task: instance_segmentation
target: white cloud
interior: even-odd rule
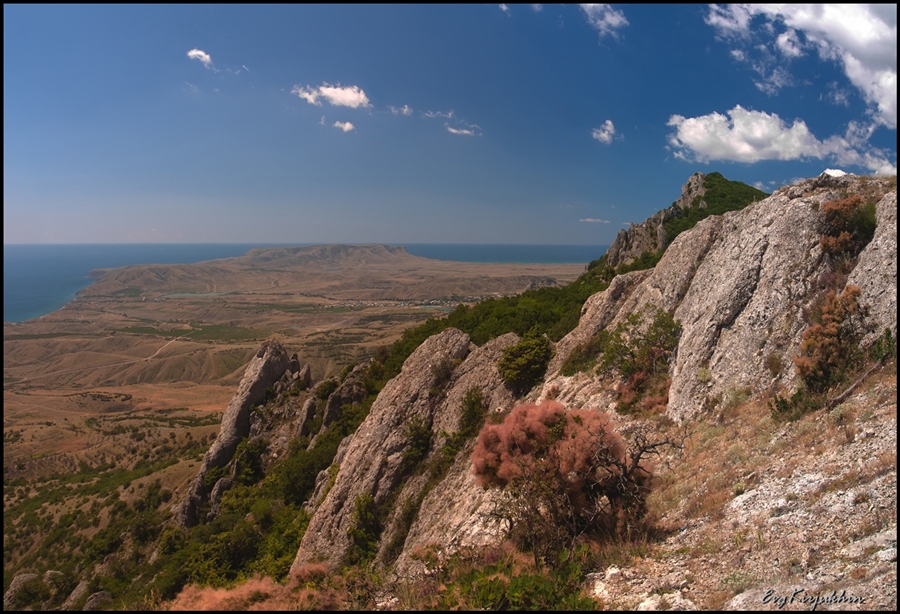
[[[762,65],[757,65],[753,68],[763,76],[762,81],[754,81],[754,85],[761,91],[769,95],[775,95],[781,88],[793,85],[794,80],[790,73],[781,66],[777,66],[767,73],[766,67]]]
[[[408,105],[403,105],[403,107],[397,107],[391,106],[389,107],[392,114],[397,115],[409,116],[412,115],[413,111]]]
[[[323,98],[333,106],[344,106],[352,108],[371,107],[370,103],[364,91],[357,86],[350,86],[346,87],[324,83],[316,89],[308,86],[302,87],[296,84],[291,92],[301,98],[314,105],[321,106],[320,98]]]
[[[844,136],[833,136],[823,140],[816,139],[802,120],[797,119],[789,126],[776,114],[747,110],[738,105],[725,115],[714,113],[694,118],[672,115],[667,125],[677,129],[668,139],[677,159],[703,161],[721,160],[752,163],[764,160],[795,160],[809,158],[834,160],[843,165],[853,164],[864,167],[878,174],[896,174],[896,164],[890,162],[885,152],[868,146],[865,141],[868,135],[866,128],[852,122]]]
[[[307,87],[302,87],[295,85],[291,92],[301,98],[307,100],[308,103],[319,106],[322,104],[318,101],[319,95],[318,91]]]
[[[541,4],[531,4],[530,6],[534,12],[542,12],[543,10],[543,5]]]
[[[755,38],[765,39],[780,51],[783,60],[801,56],[807,50],[815,50],[821,59],[839,62],[851,84],[861,92],[875,121],[891,129],[897,127],[897,4],[873,5],[828,4],[806,5],[749,5],[731,4],[723,6],[712,5],[706,18],[706,23],[714,28],[719,36],[748,46],[743,52],[752,52],[753,48],[749,46]],[[764,20],[763,28],[754,30],[752,24],[757,16]]]
[[[212,68],[212,64],[211,56],[205,52],[199,49],[194,48],[187,52],[187,56],[191,59],[196,59],[200,61],[206,68]]]
[[[350,122],[342,122],[336,121],[332,126],[338,128],[344,132],[348,132],[354,130],[355,126]]]
[[[622,12],[613,8],[608,4],[583,4],[580,5],[586,16],[589,24],[596,30],[601,38],[606,35],[617,36],[619,28],[625,27],[629,23]]]
[[[507,14],[507,16],[510,12],[510,11],[509,7],[505,4],[501,3],[499,6],[500,10]]]
[[[606,120],[603,125],[592,130],[591,137],[605,144],[610,144],[612,141],[616,131],[612,121],[610,120]]]
[[[799,57],[803,55],[800,42],[797,36],[796,30],[789,29],[778,36],[776,40],[776,44],[782,54],[788,57]]]
[[[599,223],[608,224],[611,222],[608,220],[601,219],[595,218],[583,218],[578,220],[580,221],[578,222],[587,223]]]
[[[476,131],[480,128],[477,126],[473,126],[466,128],[455,128],[446,124],[445,125],[447,131],[453,134],[471,136],[477,136],[479,133]]]

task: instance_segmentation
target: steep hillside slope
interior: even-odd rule
[[[782,189],[770,197],[742,210],[708,218],[674,240],[655,269],[618,276],[609,288],[587,300],[579,326],[560,341],[544,382],[527,395],[528,399],[554,398],[570,407],[597,407],[616,411],[616,379],[602,374],[559,375],[560,366],[576,346],[655,305],[681,322],[682,331],[670,370],[671,384],[666,411],[669,418],[696,428],[742,400],[797,386],[798,380],[791,358],[798,353],[808,321],[805,316],[830,282],[834,264],[819,244],[825,230],[821,209],[823,203],[860,193],[878,195],[875,237],[858,257],[870,273],[855,272],[850,277],[865,287],[860,301],[868,310],[855,324],[872,339],[887,328],[896,336],[896,191],[889,180],[822,176]],[[465,334],[451,329],[427,341],[406,363],[402,373],[380,397],[358,432],[341,446],[343,450],[361,450],[353,463],[342,457],[333,490],[315,510],[293,568],[318,559],[337,565],[354,546],[346,534],[351,528],[355,502],[368,493],[378,505],[396,506],[401,499],[383,490],[402,481],[391,468],[400,464],[402,417],[421,411],[413,407],[441,407],[432,417],[452,408],[422,397],[431,385],[432,362],[445,355],[461,358],[467,353]],[[499,540],[502,534],[484,524],[489,512],[468,468],[468,454],[461,454],[443,484],[433,490],[428,497],[443,497],[442,504],[425,497],[403,550],[404,554],[424,543],[419,534],[451,551],[464,535]],[[378,432],[392,432],[396,442],[387,446],[384,436],[374,437],[376,425],[389,419],[394,426]],[[498,382],[490,367],[481,376],[485,382]],[[464,362],[454,369],[451,382],[461,377]],[[509,410],[517,400],[509,398],[498,410]],[[407,556],[400,555],[399,568],[410,562]],[[877,261],[878,274],[870,274]],[[495,384],[486,387],[494,394]]]

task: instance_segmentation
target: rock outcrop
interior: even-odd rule
[[[7,590],[4,595],[3,606],[4,611],[16,609],[16,600],[23,587],[32,580],[38,578],[38,574],[32,573],[25,573],[14,576]]]
[[[870,343],[882,334],[885,329],[890,329],[896,339],[897,304],[897,196],[895,191],[883,197],[876,207],[877,224],[875,234],[872,240],[860,256],[858,263],[850,275],[847,283],[861,287],[861,305],[867,313],[864,319],[865,331],[864,343]]]
[[[302,540],[292,568],[292,572],[306,562],[323,560],[336,567],[351,549],[352,541],[349,533],[356,500],[363,495],[370,495],[376,506],[383,504],[398,485],[401,478],[402,452],[407,446],[407,425],[415,419],[432,425],[437,407],[435,395],[430,393],[437,383],[437,375],[443,363],[452,364],[465,358],[473,348],[468,335],[451,328],[428,339],[406,359],[400,374],[387,383],[372,406],[367,417],[353,436],[345,440],[340,447],[334,462],[340,466],[333,486],[318,505]],[[319,496],[318,488],[314,499]]]
[[[223,416],[221,428],[213,444],[205,455],[200,471],[191,483],[187,495],[178,506],[175,513],[176,524],[183,527],[191,527],[198,523],[200,509],[206,504],[211,489],[205,483],[205,478],[210,470],[223,467],[230,461],[240,441],[250,434],[251,421],[250,417],[251,407],[266,401],[267,389],[284,376],[286,371],[299,370],[299,363],[290,359],[282,346],[278,342],[267,341],[259,350],[248,366],[237,392],[230,402]]]
[[[627,264],[645,252],[654,252],[666,247],[666,236],[664,225],[669,220],[681,215],[682,211],[691,207],[695,199],[699,197],[698,206],[702,208],[706,206],[702,198],[706,191],[704,184],[704,174],[698,172],[691,176],[682,188],[682,195],[668,208],[660,211],[641,223],[634,223],[619,232],[607,252],[607,264],[614,268],[621,264]]]
[[[888,191],[888,180],[864,179],[850,175],[835,177],[826,174],[779,190],[769,197],[742,210],[709,217],[675,239],[654,269],[617,277],[607,290],[586,301],[579,326],[557,344],[557,355],[551,364],[547,385],[568,385],[556,372],[574,347],[602,328],[610,329],[629,314],[642,311],[646,305],[655,305],[675,316],[683,330],[670,374],[672,378],[667,414],[680,422],[694,417],[737,392],[752,394],[777,386],[790,389],[797,384],[791,358],[797,353],[807,324],[802,315],[822,289],[822,280],[831,267],[819,244],[824,228],[820,210],[821,203],[873,188]],[[863,251],[849,281],[862,287],[861,303],[869,310],[868,326],[879,334],[887,327],[896,333],[896,189],[884,196],[877,205],[878,224],[875,237]],[[579,400],[598,391],[587,387]]]
[[[416,549],[437,543],[448,553],[465,547],[486,545],[500,540],[506,527],[502,526],[495,517],[490,515],[498,491],[486,490],[477,484],[471,466],[471,455],[475,441],[470,441],[468,446],[460,452],[443,480],[426,494],[421,503],[418,513],[405,538],[402,551],[395,563],[395,569],[400,573],[419,570],[415,567],[422,565],[410,556]],[[435,452],[443,445],[440,432],[453,433],[459,430],[462,413],[463,400],[469,389],[478,388],[491,413],[507,410],[516,404],[516,399],[503,382],[497,367],[504,349],[516,344],[520,339],[513,333],[507,333],[475,349],[454,372],[452,383],[435,413],[432,430],[437,436]],[[412,480],[397,498],[401,502],[420,496],[426,476],[422,476],[417,480]],[[385,549],[395,537],[397,513],[387,523],[378,558],[385,562]]]

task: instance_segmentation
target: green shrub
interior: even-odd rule
[[[321,401],[326,401],[333,392],[337,390],[339,383],[336,378],[330,378],[320,383],[315,389],[314,394],[315,398]]]
[[[352,541],[352,545],[346,556],[345,563],[351,565],[361,564],[372,559],[376,553],[379,539],[383,529],[382,520],[380,516],[380,512],[371,495],[365,494],[356,497],[354,501],[354,509],[351,519],[351,526],[348,533]]]
[[[896,357],[897,352],[896,341],[893,336],[890,329],[886,328],[882,336],[877,339],[869,349],[869,355],[871,360],[875,361],[888,359],[892,357]]]
[[[234,454],[235,468],[235,484],[249,485],[257,483],[264,477],[263,462],[262,456],[268,447],[269,442],[266,439],[257,437],[253,439],[244,438],[238,445]]]
[[[552,354],[552,350],[549,340],[542,335],[525,335],[518,344],[505,348],[498,364],[498,370],[503,380],[510,388],[519,393],[529,390],[543,377]]]
[[[605,330],[600,330],[589,339],[586,343],[577,345],[571,352],[560,368],[560,374],[567,376],[575,375],[575,373],[588,371],[594,367],[597,363],[598,357],[602,355],[606,348],[610,338],[610,334]]]
[[[609,336],[605,345],[601,361],[601,370],[614,370],[627,377],[639,371],[647,371],[653,375],[668,369],[668,362],[678,344],[681,333],[681,326],[669,313],[655,306],[648,305],[644,308],[653,312],[653,319],[645,328],[643,316],[639,313],[629,314],[624,321],[619,323]]]
[[[729,211],[742,209],[752,203],[764,199],[768,194],[741,182],[727,180],[718,172],[708,173],[704,178],[704,186],[706,190],[702,197],[697,197],[689,208],[682,211],[680,215],[665,222],[664,226],[667,246],[681,233],[691,228],[703,219],[712,215],[719,215]],[[699,205],[701,200],[705,202],[707,206],[702,209]]]
[[[407,422],[405,435],[407,442],[406,446],[401,454],[401,468],[400,472],[405,475],[412,473],[426,457],[431,447],[432,434],[431,427],[427,420],[420,416],[415,416]]]

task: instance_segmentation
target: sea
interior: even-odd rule
[[[51,313],[75,298],[77,292],[94,281],[87,276],[92,270],[142,264],[186,264],[221,258],[239,256],[256,247],[282,247],[284,244],[124,244],[4,245],[3,262],[3,322],[22,322]],[[442,244],[403,244],[410,254],[433,259],[485,263],[541,263],[550,264],[571,263],[586,264],[604,254],[609,246],[589,245]],[[296,246],[315,245],[307,243]]]

